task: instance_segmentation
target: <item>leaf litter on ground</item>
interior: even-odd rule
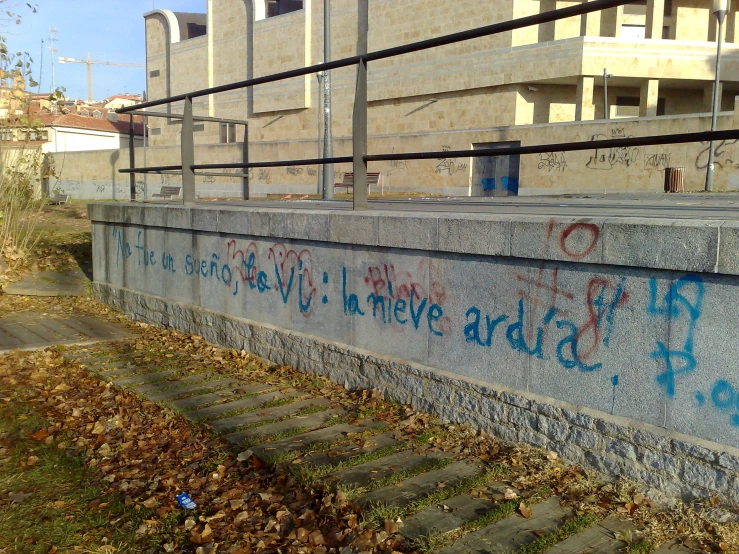
[[[360,552],[389,554],[414,550],[397,535],[403,518],[384,520],[377,528],[370,524],[355,504],[319,481],[300,479],[300,464],[267,464],[248,450],[239,452],[203,427],[92,374],[79,364],[62,358],[63,350],[49,349],[43,352],[16,353],[0,358],[0,401],[30,407],[51,424],[29,432],[28,440],[51,445],[85,465],[91,484],[100,488],[100,495],[87,501],[90,510],[100,512],[119,502],[122,512],[112,512],[107,526],[120,527],[129,534],[88,534],[90,538],[129,541],[108,547],[139,552],[211,552],[356,553]],[[739,548],[739,529],[734,516],[721,523],[709,514],[722,506],[716,500],[699,505],[677,503],[669,510],[650,500],[641,487],[629,482],[602,483],[578,466],[568,465],[553,453],[529,447],[503,444],[462,424],[441,426],[429,415],[385,400],[380,390],[349,391],[326,380],[297,372],[293,368],[266,363],[242,351],[220,348],[197,336],[128,321],[106,306],[89,299],[30,299],[0,297],[0,311],[16,305],[49,313],[80,310],[116,321],[126,322],[139,338],[86,349],[89,356],[122,353],[142,361],[170,361],[192,372],[210,371],[244,380],[244,385],[262,383],[324,397],[348,410],[351,422],[369,418],[382,421],[400,442],[424,438],[413,447],[419,453],[446,452],[459,459],[476,458],[490,467],[504,467],[505,493],[490,494],[497,502],[516,501],[520,517],[529,517],[536,510],[537,494],[543,489],[558,496],[579,515],[605,517],[614,513],[634,520],[642,530],[638,539],[658,544],[677,537],[690,546],[717,553]],[[186,491],[198,505],[192,512],[181,509],[175,496]],[[359,449],[372,442],[368,436],[347,437]],[[35,453],[24,453],[25,470],[33,469]],[[32,495],[34,491],[18,488],[13,495]],[[477,488],[470,493],[484,498],[489,494]],[[88,545],[82,537],[77,547],[99,547],[107,545]],[[21,503],[33,496],[17,496]]]

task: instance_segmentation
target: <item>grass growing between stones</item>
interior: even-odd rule
[[[330,427],[348,422],[346,418],[338,415],[334,415],[321,425],[317,427],[300,427],[288,429],[284,431],[270,435],[262,435],[247,439],[242,444],[243,448],[247,448],[267,442],[272,442],[293,437],[316,429]],[[290,417],[275,419],[273,422],[285,421],[292,418]],[[325,406],[323,410],[315,411],[310,413],[316,413],[326,410]],[[307,415],[299,413],[296,415]]]
[[[503,466],[494,466],[482,475],[468,478],[452,487],[442,488],[422,498],[417,499],[404,506],[400,507],[381,505],[376,505],[371,508],[367,519],[376,527],[380,528],[387,519],[405,518],[433,505],[441,503],[449,499],[466,493],[475,488],[484,486],[498,479],[507,473],[507,469]]]
[[[593,514],[586,514],[573,517],[569,519],[558,529],[542,536],[538,538],[533,542],[520,548],[516,554],[541,554],[553,546],[561,542],[569,537],[586,529],[599,521],[599,517]]]
[[[654,544],[650,542],[645,541],[643,542],[638,542],[629,544],[625,551],[624,550],[625,554],[649,554],[653,552],[655,548]]]
[[[346,493],[349,500],[355,500],[362,495],[387,486],[393,485],[421,474],[436,470],[442,469],[455,461],[451,456],[447,458],[434,458],[416,467],[396,471],[382,478],[372,481],[368,484],[362,487],[354,488],[350,491],[343,489],[340,483],[337,489],[342,490]]]
[[[298,477],[301,482],[306,483],[312,483],[330,474],[359,465],[371,462],[427,442],[436,432],[430,431],[421,434],[409,441],[393,445],[386,446],[370,452],[356,456],[347,460],[343,460],[336,463],[322,466],[304,466],[300,467]]]
[[[443,548],[468,534],[498,522],[516,513],[521,503],[521,499],[517,498],[497,505],[490,511],[473,520],[468,522],[458,529],[449,533],[431,535],[415,541],[413,545],[419,552],[426,553],[430,553]],[[542,501],[551,495],[552,491],[550,487],[546,486],[540,488],[532,495],[526,499],[529,506]]]
[[[283,463],[287,463],[312,452],[319,452],[328,451],[339,446],[353,441],[359,439],[367,438],[388,431],[387,425],[382,425],[351,436],[345,436],[333,441],[329,441],[307,444],[296,450],[279,452],[269,455],[265,461],[272,466]]]
[[[208,421],[213,421],[223,419],[267,409],[279,407],[294,403],[297,399],[293,397],[286,397],[284,398],[279,398],[271,400],[257,406],[237,409],[224,413]],[[248,429],[250,426],[245,426],[240,429]],[[247,397],[251,395],[244,395],[243,399]],[[263,393],[259,393],[251,396],[256,396]]]

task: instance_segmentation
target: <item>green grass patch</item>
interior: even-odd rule
[[[646,541],[642,541],[629,544],[625,551],[626,554],[649,554],[653,552],[655,547],[653,543]]]
[[[65,450],[57,448],[56,441],[65,439],[61,435],[51,444],[34,440],[29,435],[38,429],[48,427],[51,423],[39,417],[35,412],[19,404],[4,410],[0,417],[0,432],[5,448],[0,465],[0,498],[4,499],[0,506],[0,550],[20,554],[46,554],[55,547],[61,552],[70,551],[76,548],[83,552],[95,552],[106,543],[115,545],[120,552],[136,552],[160,546],[161,535],[145,537],[136,537],[136,531],[143,521],[152,517],[153,511],[140,506],[138,510],[124,505],[116,495],[104,495],[100,487],[92,483],[98,478],[98,470],[86,466],[82,457],[68,455]],[[158,530],[173,533],[176,522],[172,521]],[[35,465],[27,465],[29,456],[38,457]],[[88,506],[92,500],[103,502],[98,508]],[[11,493],[19,502],[11,502]]]

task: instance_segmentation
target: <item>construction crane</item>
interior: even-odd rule
[[[143,64],[121,63],[103,61],[92,61],[89,52],[86,60],[64,57],[58,57],[58,64],[71,63],[87,64],[88,102],[92,103],[94,101],[93,92],[92,65],[119,66],[120,67],[133,67],[142,68],[146,66]]]

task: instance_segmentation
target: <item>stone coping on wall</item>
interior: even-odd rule
[[[145,205],[134,203],[95,203],[88,206],[89,219],[93,222],[140,225],[151,227],[325,242],[405,249],[557,261],[576,261],[580,263],[734,275],[739,275],[739,221],[624,217],[582,218],[559,216],[442,213],[387,211],[352,212],[343,210],[274,208],[246,206],[219,206]],[[557,244],[552,246],[552,237],[558,237]]]

